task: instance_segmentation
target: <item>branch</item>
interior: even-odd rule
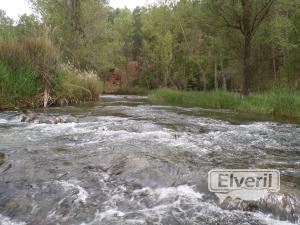
[[[224,9],[223,9],[221,5],[217,6],[216,3],[215,5],[213,0],[211,1],[212,5],[208,4],[210,9],[210,10],[215,12],[224,20],[225,24],[227,27],[239,30],[243,33],[244,33],[244,31],[242,27],[241,20],[241,16],[233,9],[228,9],[233,12],[232,13],[231,17],[233,17],[235,22],[230,22],[228,18],[226,17],[226,13]]]
[[[266,17],[268,14],[271,8],[271,7],[275,1],[276,0],[268,0],[257,13],[254,18],[251,28],[251,31],[254,33]]]

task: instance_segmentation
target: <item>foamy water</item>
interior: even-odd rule
[[[299,150],[300,142],[300,129],[298,125],[273,122],[235,121],[234,114],[226,111],[214,111],[176,107],[148,105],[146,97],[120,96],[105,96],[103,102],[98,105],[83,107],[68,107],[50,110],[46,112],[36,112],[37,119],[33,122],[21,123],[22,114],[18,112],[10,112],[0,113],[0,151],[5,154],[5,163],[0,166],[0,224],[123,224],[184,224],[188,225],[241,224],[259,225],[268,224],[297,224],[297,220],[292,221],[292,216],[281,216],[268,212],[244,212],[240,210],[228,210],[221,207],[214,196],[207,189],[207,172],[214,168],[279,168],[282,174],[282,193],[286,192],[299,200],[300,156]],[[293,207],[299,211],[298,201]]]
[[[26,225],[26,223],[24,222],[18,222],[10,219],[10,218],[3,216],[0,214],[0,224],[3,225]]]

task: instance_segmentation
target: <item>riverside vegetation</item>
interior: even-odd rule
[[[296,117],[300,115],[299,99],[300,79],[299,73],[300,47],[300,4],[298,0],[240,0],[236,1],[210,0],[194,0],[166,1],[143,7],[138,7],[132,11],[128,9],[113,9],[107,1],[89,0],[52,1],[46,0],[28,0],[35,12],[31,15],[22,15],[17,22],[6,16],[4,11],[0,11],[0,26],[1,56],[1,107],[25,106],[32,107],[96,99],[101,90],[100,79],[105,81],[113,68],[120,72],[123,77],[137,77],[125,86],[120,88],[119,93],[146,94],[151,90],[160,89],[150,93],[150,99],[154,102],[217,108],[225,108],[241,111],[268,113],[278,116]],[[128,71],[128,62],[137,64],[136,71]]]
[[[219,90],[207,92],[198,92],[178,91],[170,89],[160,89],[150,93],[149,97],[151,102],[158,104],[167,104],[191,107],[198,107],[220,109],[230,109],[239,112],[270,114],[276,117],[289,117],[300,118],[300,92],[294,90],[274,89],[270,91],[262,93],[253,93],[246,97],[241,96],[239,93],[228,92],[223,90]]]
[[[79,71],[72,67],[67,65],[60,64],[58,52],[49,40],[44,40],[41,38],[25,38],[21,39],[0,41],[0,46],[0,108],[28,107],[32,108],[50,105],[62,105],[70,103],[74,103],[85,100],[93,100],[98,99],[101,89],[101,84],[96,74]]]
[[[300,0],[157,0],[156,4],[134,9],[115,9],[109,5],[108,0],[26,0],[34,11],[32,15],[23,15],[15,22],[0,10],[0,109],[0,118],[0,224],[173,224],[200,225],[231,224],[276,225],[300,224],[300,188],[299,176],[300,154],[300,128],[294,123],[300,115]],[[280,192],[252,201],[228,197],[221,203],[215,194],[208,191],[207,173],[214,168],[241,169],[280,169]],[[46,110],[37,109],[31,110],[23,109],[76,103],[98,99],[102,89],[102,82],[116,85],[119,94],[148,94],[149,99],[139,96],[102,96],[103,101],[66,107],[53,107]],[[285,117],[274,123],[271,115]],[[180,105],[185,107],[166,107],[158,104]],[[231,109],[227,110],[206,110],[201,108]]]

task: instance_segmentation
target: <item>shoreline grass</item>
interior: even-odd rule
[[[151,92],[148,89],[140,87],[122,87],[120,88],[115,90],[110,92],[111,91],[105,91],[106,94],[110,94],[123,95],[147,95]]]
[[[149,94],[149,99],[152,103],[159,104],[178,105],[188,107],[196,107],[218,109],[229,109],[237,112],[250,113],[270,114],[275,117],[296,118],[300,118],[300,92],[292,90],[275,90],[277,89],[262,93],[253,93],[247,97],[243,97],[238,93],[228,92],[220,90],[201,92],[191,91],[193,92],[185,91],[178,91],[170,89],[160,89],[154,91]]]

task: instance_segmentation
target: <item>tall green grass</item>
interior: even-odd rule
[[[45,85],[51,86],[51,81],[52,83],[54,77],[54,73],[59,65],[59,55],[56,49],[49,40],[41,38],[24,38],[18,39],[4,40],[0,42],[0,59],[6,66],[12,70],[27,69],[33,70],[42,83]]]
[[[33,69],[29,68],[24,68],[12,69],[7,66],[2,62],[0,60],[0,104],[8,106],[9,105],[17,106],[21,105],[29,107],[34,107],[39,103],[36,103],[36,99],[40,98],[39,94],[41,93],[41,83]]]
[[[0,41],[0,108],[7,107],[39,107],[42,103],[43,94],[44,89],[51,89],[54,78],[54,73],[58,66],[58,53],[50,41],[39,38],[25,38],[21,39],[8,39]]]
[[[264,93],[258,93],[252,94],[248,97],[243,100],[237,109],[239,111],[265,113],[273,114],[274,116],[289,117],[300,117],[300,93],[299,91],[284,89],[274,89]]]
[[[49,40],[38,38],[25,38],[21,39],[4,40],[0,41],[0,108],[31,107],[41,107],[44,103],[44,93],[46,89],[48,104],[53,105],[60,105],[98,99],[102,89],[102,85],[97,75],[91,72],[82,71],[78,70],[71,66],[61,65],[59,58],[59,53]]]
[[[216,108],[219,109],[229,109],[241,112],[246,112],[270,114],[281,117],[300,117],[300,92],[294,90],[276,89],[263,93],[256,93],[252,94],[248,97],[243,97],[238,93],[227,92],[220,90],[205,92],[198,92],[178,91],[170,89],[160,89],[150,93],[149,98],[151,102],[161,104],[167,104],[191,107]]]

